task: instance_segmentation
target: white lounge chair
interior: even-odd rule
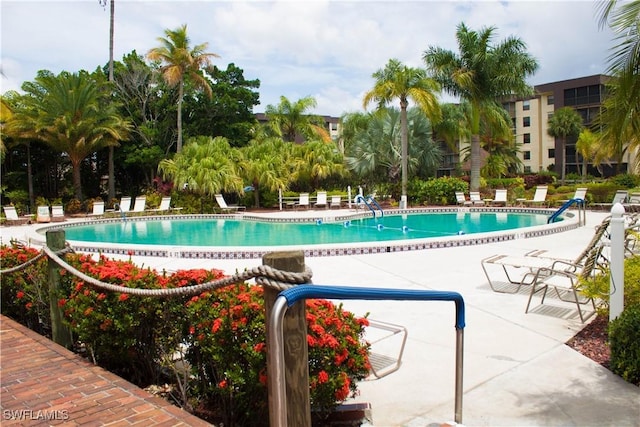
[[[129,196],[125,196],[121,198],[119,205],[119,209],[121,213],[126,213],[130,211],[131,207],[131,202],[132,198]]]
[[[330,201],[330,209],[337,208],[339,209],[341,206],[341,196],[339,195],[332,195]]]
[[[508,196],[507,191],[506,189],[496,189],[495,195],[493,201],[492,199],[491,204],[494,206],[499,206],[501,205],[506,207],[508,205],[508,201],[507,196]]]
[[[317,194],[316,202],[314,203],[314,207],[327,207],[327,192],[325,191],[319,191]]]
[[[51,216],[49,208],[49,206],[42,205],[37,207],[36,222],[41,223],[46,223],[51,222]]]
[[[144,212],[146,208],[146,196],[137,196],[135,200],[134,207],[132,211],[134,213],[144,213]]]
[[[546,203],[546,199],[548,188],[545,184],[544,186],[540,185],[541,186],[537,186],[533,199],[529,200],[523,200],[524,204],[535,206],[542,206]]]
[[[13,206],[2,206],[5,214],[5,218],[8,225],[21,225],[29,223],[31,221],[32,215],[23,216],[19,216],[15,207]]]
[[[471,203],[475,206],[484,206],[485,202],[481,199],[480,193],[477,191],[474,191],[470,192],[470,199]]]
[[[171,202],[171,196],[167,196],[162,198],[161,202],[158,208],[154,209],[150,209],[149,212],[159,213],[171,211],[169,210],[179,210],[183,208],[173,208],[170,206]]]
[[[624,190],[617,190],[611,202],[609,203],[596,203],[595,202],[594,207],[599,207],[605,209],[611,209],[611,207],[617,203],[623,204],[624,206],[628,197],[628,191]]]
[[[53,205],[51,209],[51,221],[54,222],[60,222],[65,221],[65,217],[64,210],[62,205]]]
[[[245,206],[237,205],[231,205],[227,204],[222,194],[216,194],[215,197],[217,202],[223,213],[226,212],[233,212],[237,213],[245,210],[246,208]]]
[[[457,204],[463,206],[468,206],[473,204],[474,203],[470,200],[467,200],[463,192],[455,192]]]
[[[309,195],[309,193],[300,193],[298,202],[296,203],[295,207],[298,208],[303,207],[308,210],[310,204]]]
[[[93,204],[92,208],[92,212],[88,215],[94,217],[99,216],[103,216],[105,212],[105,206],[103,201],[94,201]]]

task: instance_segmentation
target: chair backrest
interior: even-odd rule
[[[309,205],[309,193],[300,193],[299,198],[299,205]]]
[[[612,204],[621,203],[625,203],[626,200],[628,195],[628,191],[620,190],[618,190],[614,196],[613,201],[612,199]]]
[[[327,200],[327,193],[323,191],[324,192],[318,192],[317,195],[316,204],[326,204]]]
[[[585,200],[586,194],[588,189],[586,188],[577,188],[573,197],[573,199],[576,199]]]
[[[36,221],[41,222],[49,222],[51,219],[50,213],[49,206],[45,206],[43,205],[37,207],[37,212]]]
[[[53,205],[51,209],[52,211],[52,216],[55,217],[63,217],[64,215],[63,205]]]
[[[162,211],[169,210],[170,208],[171,197],[163,197],[161,201],[160,205],[158,209]]]
[[[126,212],[130,211],[131,207],[131,197],[129,196],[123,196],[119,204],[119,209],[120,207],[121,212]]]
[[[215,197],[217,202],[220,207],[221,208],[225,209],[229,207],[228,206],[222,194],[216,194]]]
[[[457,202],[459,203],[463,203],[466,202],[466,198],[463,192],[455,192]]]
[[[582,264],[588,256],[590,252],[594,247],[598,246],[602,246],[600,243],[606,232],[610,224],[611,218],[612,217],[608,216],[597,226],[593,236],[582,252],[578,255],[574,261],[574,264]]]
[[[146,196],[140,196],[136,197],[133,211],[136,212],[142,212],[145,210],[146,204]]]
[[[18,215],[15,207],[13,206],[3,206],[3,209],[5,213],[6,218],[9,220],[19,220],[19,216]]]
[[[102,201],[95,201],[97,202],[93,202],[92,214],[95,215],[103,215],[104,213],[104,202]]]
[[[534,196],[533,201],[540,202],[545,201],[548,189],[548,187],[546,186],[538,186],[536,189]]]
[[[507,190],[505,189],[496,189],[494,200],[494,201],[499,202],[506,202],[507,200]]]
[[[341,203],[341,196],[339,195],[332,195],[331,198],[331,204],[334,205],[340,205]]]
[[[470,200],[473,201],[481,201],[481,197],[479,192],[475,191],[474,192],[470,192]]]

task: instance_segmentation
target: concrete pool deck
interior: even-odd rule
[[[467,426],[640,426],[640,389],[624,381],[606,369],[563,344],[583,327],[572,305],[549,299],[541,306],[535,305],[528,315],[524,313],[529,289],[515,294],[502,294],[491,291],[480,265],[481,259],[496,253],[521,254],[534,249],[546,249],[554,256],[571,258],[585,246],[593,234],[594,228],[609,213],[587,211],[587,226],[552,235],[475,245],[393,253],[306,258],[307,265],[313,270],[313,284],[451,291],[459,292],[465,300],[466,314],[464,361],[464,391],[462,405],[462,422]],[[370,318],[404,326],[409,331],[401,368],[387,377],[359,384],[360,396],[354,401],[371,403],[374,426],[434,426],[454,418],[454,367],[455,345],[454,310],[452,303],[434,302],[345,301],[343,306],[359,315],[369,314]],[[132,257],[134,263],[158,269],[219,268],[231,274],[261,264],[259,259],[214,260],[200,259],[173,259],[158,257]],[[3,244],[11,237],[24,240],[40,225],[0,227]],[[264,215],[313,215],[314,211],[297,211]]]

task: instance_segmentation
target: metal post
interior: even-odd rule
[[[616,319],[622,313],[624,306],[624,249],[625,243],[624,216],[625,210],[623,204],[615,203],[611,210],[611,218],[610,225],[611,231],[610,248],[611,252],[610,273],[610,292],[609,321]]]
[[[283,206],[283,202],[282,189],[278,189],[279,208],[282,212]]]

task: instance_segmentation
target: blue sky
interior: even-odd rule
[[[281,94],[293,101],[305,96],[313,96],[318,104],[315,113],[339,116],[345,112],[362,111],[362,96],[373,84],[372,74],[392,57],[412,66],[422,66],[422,53],[433,45],[456,51],[455,28],[461,21],[473,30],[488,26],[496,26],[496,42],[512,35],[522,39],[539,62],[539,70],[529,81],[533,85],[605,72],[608,49],[613,45],[611,31],[598,29],[595,1],[437,1],[425,0],[403,1],[247,1],[115,0],[115,60],[135,49],[141,55],[158,45],[157,38],[164,35],[164,31],[186,24],[192,44],[209,43],[208,51],[221,55],[214,63],[223,68],[231,62],[242,68],[246,79],[261,79],[260,104],[254,110],[261,113],[268,104],[278,104]],[[33,80],[38,70],[63,71],[91,70],[108,63],[109,10],[101,7],[97,0],[0,0],[2,74],[0,92],[18,90],[23,82]]]

